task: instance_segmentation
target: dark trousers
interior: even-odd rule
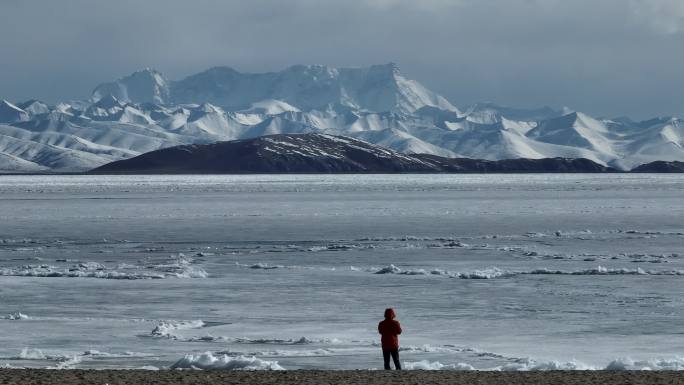
[[[395,367],[396,370],[401,370],[401,365],[399,359],[399,350],[397,349],[389,349],[387,350],[383,349],[384,369],[387,370],[391,370],[390,363],[390,356],[392,357]]]

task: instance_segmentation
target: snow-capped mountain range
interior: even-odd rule
[[[16,103],[0,100],[0,172],[61,172],[84,171],[115,161],[170,146],[251,138],[270,134],[319,133],[348,136],[405,153],[422,153],[442,156],[495,160],[515,158],[585,158],[601,164],[625,170],[656,160],[684,161],[684,122],[680,118],[668,117],[636,122],[626,118],[598,119],[579,112],[546,108],[530,110],[507,108],[484,102],[459,110],[443,97],[404,77],[393,63],[362,68],[334,68],[323,66],[294,66],[279,72],[256,74],[241,73],[228,67],[216,67],[178,81],[171,81],[153,69],[146,69],[96,87],[90,100],[65,102],[53,106],[34,100]]]

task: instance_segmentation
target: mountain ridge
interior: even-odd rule
[[[356,108],[377,111],[391,111],[412,112],[426,105],[457,111],[445,98],[430,91],[419,83],[405,78],[394,63],[354,68],[338,68],[319,65],[293,65],[281,71],[260,73],[243,73],[227,66],[217,66],[176,81],[169,81],[158,71],[148,68],[110,82],[98,85],[92,93],[91,100],[96,101],[109,94],[124,102],[172,104],[197,103],[209,103],[229,109],[243,109],[249,104],[268,99],[280,100],[306,110],[318,109],[332,103],[339,103]]]
[[[655,161],[684,161],[684,124],[679,117],[662,117],[639,121],[623,118],[596,118],[565,107],[561,110],[545,107],[530,110],[480,103],[461,110],[414,80],[406,78],[394,63],[356,68],[339,68],[317,65],[295,65],[280,71],[261,73],[243,73],[228,67],[215,67],[177,81],[171,81],[158,71],[148,68],[95,87],[91,100],[65,102],[49,105],[36,100],[15,103],[0,101],[0,171],[34,171],[81,172],[114,161],[162,148],[185,144],[202,144],[276,134],[318,133],[352,137],[408,154],[422,153],[454,158],[469,158],[493,161],[514,158],[585,158],[602,165],[624,170]]]
[[[407,155],[357,139],[341,136],[312,133],[308,134],[282,134],[263,136],[256,138],[206,144],[183,145],[154,151],[129,159],[112,162],[90,171],[95,174],[205,174],[209,173],[224,174],[264,173],[480,173],[495,172],[499,173],[524,172],[614,172],[617,171],[585,159],[520,159],[493,161],[451,158],[422,154]]]

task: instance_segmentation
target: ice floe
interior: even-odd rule
[[[134,280],[139,279],[189,278],[208,278],[208,274],[203,268],[194,265],[195,261],[182,254],[170,256],[164,263],[150,264],[141,266],[128,264],[118,264],[114,267],[109,267],[101,263],[89,261],[72,264],[68,266],[57,266],[46,264],[34,264],[0,268],[0,276],[48,277],[89,278]]]
[[[268,361],[260,359],[254,356],[250,357],[242,356],[237,356],[233,357],[225,354],[219,354],[215,355],[210,352],[196,354],[189,354],[180,359],[170,367],[174,369],[209,369],[232,370],[285,370],[277,361]]]
[[[433,362],[426,360],[423,360],[415,362],[404,362],[404,368],[408,370],[444,370],[467,371],[471,371],[476,369],[472,366],[464,363],[447,364],[443,364],[437,361]]]
[[[176,336],[172,337],[175,339],[180,339],[185,342],[222,342],[240,344],[267,345],[297,345],[320,344],[341,344],[340,340],[335,338],[329,339],[331,338],[312,339],[305,337],[301,337],[297,339],[289,338],[285,339],[277,338],[255,338],[239,337],[219,336],[206,335],[202,336],[190,337],[182,339]]]
[[[12,313],[5,316],[3,319],[8,320],[27,320],[31,318],[27,315],[20,312],[15,312],[17,313]]]
[[[27,361],[48,363],[47,369],[72,369],[77,365],[85,361],[91,362],[97,360],[125,359],[128,358],[138,359],[144,357],[151,357],[152,355],[148,353],[141,353],[135,352],[111,353],[95,350],[88,350],[78,353],[66,351],[56,351],[25,347],[15,356],[0,358],[8,361]],[[15,369],[18,366],[10,366]]]
[[[485,279],[504,278],[525,275],[593,275],[597,276],[610,275],[642,275],[665,276],[684,276],[684,270],[647,270],[640,268],[631,269],[629,268],[609,268],[601,266],[594,268],[575,270],[562,270],[542,268],[527,270],[509,270],[492,267],[484,269],[464,272],[453,272],[437,269],[428,270],[422,269],[403,269],[391,264],[386,267],[378,269],[368,269],[374,274],[415,275],[440,275],[452,278],[467,279]],[[356,271],[360,270],[356,267]]]
[[[414,362],[405,362],[405,368],[411,370],[453,370],[470,371],[474,370],[487,371],[556,371],[560,370],[564,371],[583,370],[609,370],[613,371],[632,370],[648,370],[659,371],[684,370],[684,358],[679,357],[668,359],[656,359],[639,361],[628,358],[619,359],[611,361],[608,365],[592,365],[581,362],[575,360],[566,362],[553,360],[541,361],[530,359],[519,359],[513,362],[498,366],[492,367],[476,368],[470,364],[464,363],[444,364],[438,361],[431,361],[425,360]]]
[[[194,320],[190,321],[160,321],[158,325],[150,332],[151,336],[156,337],[160,337],[174,339],[179,338],[174,333],[175,331],[193,329],[198,329],[206,326],[205,322],[201,320]]]

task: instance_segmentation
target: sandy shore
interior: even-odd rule
[[[187,371],[164,370],[158,371],[128,370],[47,370],[25,369],[0,369],[0,384],[42,385],[103,384],[113,385],[126,384],[187,384],[199,385],[234,384],[247,385],[256,384],[301,385],[343,384],[414,385],[432,384],[477,385],[534,385],[538,384],[559,385],[618,385],[637,385],[684,384],[684,372],[607,372],[603,371],[583,372],[576,371],[534,372],[447,372],[410,371],[396,372],[374,371],[285,371],[281,372]]]

